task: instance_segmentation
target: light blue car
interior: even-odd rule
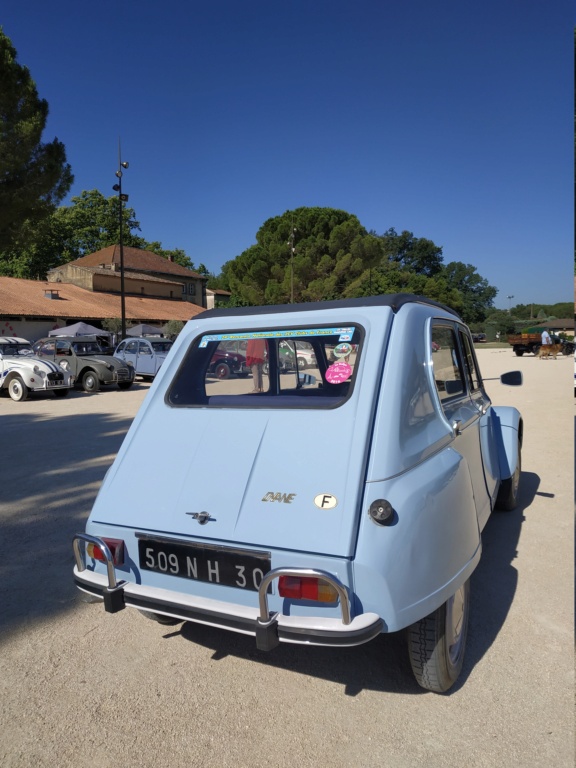
[[[172,345],[173,341],[160,337],[139,337],[126,339],[119,343],[113,356],[125,362],[133,367],[136,375],[152,380],[165,360]]]
[[[513,509],[518,502],[523,421],[516,408],[493,406],[483,386],[469,330],[452,310],[421,297],[400,294],[333,302],[206,311],[189,322],[176,340],[102,485],[84,532],[75,536],[75,583],[112,613],[131,606],[162,623],[196,622],[254,636],[258,649],[271,650],[281,642],[330,646],[354,646],[370,641],[379,634],[407,630],[409,659],[419,685],[440,693],[452,687],[463,665],[470,603],[470,577],[481,557],[481,532],[494,508]],[[245,342],[250,377],[220,380],[208,374],[213,358],[232,341]],[[280,374],[280,350],[304,342],[314,352],[314,367]],[[521,384],[520,372],[503,374],[503,383]],[[147,483],[133,483],[135,477],[150,478]]]

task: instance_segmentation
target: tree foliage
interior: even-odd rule
[[[12,249],[34,231],[34,227],[52,213],[68,192],[72,184],[73,178],[70,166],[66,161],[65,146],[56,138],[46,144],[41,141],[48,115],[48,103],[39,97],[36,86],[27,68],[16,61],[17,53],[0,26],[0,255]]]
[[[239,305],[273,304],[304,301],[316,301],[400,292],[420,294],[448,305],[461,313],[468,322],[485,315],[497,292],[472,267],[456,262],[444,267],[441,248],[428,239],[415,237],[409,230],[398,233],[392,228],[381,235],[366,230],[355,216],[340,210],[328,208],[299,208],[266,221],[256,234],[256,242],[237,257],[224,265],[221,275],[211,281],[210,285],[231,291],[233,303]]]

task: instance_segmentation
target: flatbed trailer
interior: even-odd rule
[[[512,335],[508,336],[508,342],[517,356],[521,356],[525,353],[531,353],[536,355],[541,345],[541,333],[521,333],[523,334]],[[553,334],[551,334],[553,341],[562,344],[561,351],[563,355],[569,355],[574,353],[574,343],[561,340]]]

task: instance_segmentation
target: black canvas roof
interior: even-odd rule
[[[449,307],[425,297],[412,294],[398,293],[339,300],[292,304],[272,305],[245,307],[234,307],[208,310],[196,316],[198,318],[213,318],[257,315],[275,313],[292,313],[304,311],[312,311],[330,309],[339,309],[383,306],[390,307],[395,313],[407,303],[419,303],[436,307],[455,315],[459,317],[458,313]]]

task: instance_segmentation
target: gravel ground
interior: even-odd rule
[[[520,507],[515,512],[493,515],[483,534],[483,558],[472,579],[472,612],[467,656],[460,682],[447,696],[424,692],[412,679],[402,635],[382,636],[366,646],[340,650],[283,646],[268,655],[257,652],[252,639],[199,626],[162,627],[130,610],[107,616],[101,607],[80,602],[72,581],[72,534],[82,529],[97,490],[149,385],[140,383],[128,392],[74,393],[67,399],[0,400],[0,577],[0,766],[135,768],[214,766],[240,768],[309,766],[414,768],[506,766],[573,767],[573,584],[574,432],[571,357],[545,362],[526,356],[516,359],[508,348],[485,348],[477,352],[485,379],[518,367],[524,372],[525,386],[507,389],[497,381],[486,381],[493,403],[517,405],[526,420]]]

